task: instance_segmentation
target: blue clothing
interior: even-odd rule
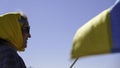
[[[0,68],[26,68],[26,67],[23,60],[22,59],[18,54],[16,50],[13,48],[7,45],[4,46],[0,44]]]

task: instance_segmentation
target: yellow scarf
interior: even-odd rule
[[[8,41],[13,44],[14,47],[19,51],[24,51],[24,48],[22,47],[23,43],[23,39],[22,35],[21,28],[19,20],[21,17],[20,13],[6,13],[8,14],[0,15],[0,38]]]

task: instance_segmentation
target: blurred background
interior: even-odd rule
[[[30,23],[31,33],[32,37],[30,38],[28,42],[28,46],[25,51],[26,52],[19,52],[20,55],[24,60],[28,68],[69,68],[70,66],[73,62],[74,61],[70,59],[70,54],[72,46],[72,42],[74,35],[78,28],[79,28],[92,18],[104,10],[112,6],[116,0],[1,0],[0,3],[0,14],[6,13],[8,12],[21,11],[25,13],[28,17],[29,23]],[[118,54],[110,54],[93,56],[82,58],[80,58],[74,66],[73,68],[119,68],[120,66],[120,53],[116,53]]]

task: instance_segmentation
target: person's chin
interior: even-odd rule
[[[24,45],[24,48],[27,48],[27,40]]]
[[[24,43],[23,48],[27,48],[27,45],[25,44]]]

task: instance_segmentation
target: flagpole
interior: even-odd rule
[[[70,68],[72,68],[79,58],[76,58],[74,62],[71,64]]]

